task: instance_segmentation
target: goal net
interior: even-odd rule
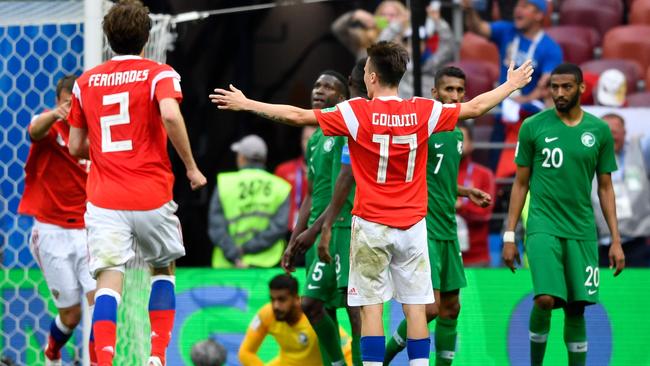
[[[27,247],[33,219],[16,214],[24,185],[24,166],[30,147],[27,126],[33,116],[55,105],[55,85],[58,79],[69,74],[80,75],[84,69],[84,60],[87,55],[84,48],[84,1],[0,1],[0,98],[0,160],[0,237],[1,241],[0,258],[2,265],[0,272],[0,359],[6,357],[18,365],[40,365],[44,363],[43,354],[50,323],[56,310],[45,282]],[[118,341],[115,361],[117,365],[133,365],[144,364],[149,354],[149,325],[147,307],[150,286],[148,270],[142,260],[137,257],[127,267],[123,298],[118,317]],[[170,15],[152,15],[153,26],[144,56],[164,63],[166,54],[173,41],[173,21]],[[62,352],[64,364],[83,364],[83,335],[77,330],[72,340]],[[102,59],[111,58],[110,49],[104,39]],[[101,5],[104,13],[113,5],[105,0]]]

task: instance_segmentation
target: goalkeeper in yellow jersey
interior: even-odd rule
[[[300,304],[300,297],[298,293],[298,281],[290,275],[282,274],[273,278],[269,284],[271,302],[260,309],[251,322],[239,350],[239,361],[244,366],[256,366],[260,365],[275,366],[312,366],[322,365],[321,357],[317,337],[308,320],[302,311]],[[279,346],[280,350],[279,355],[266,364],[258,357],[257,352],[267,334],[271,334]],[[351,342],[341,329],[341,341],[346,343],[343,351],[347,365],[351,365]]]

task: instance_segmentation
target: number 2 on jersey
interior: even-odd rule
[[[385,183],[387,171],[389,155],[390,135],[384,134],[373,134],[372,141],[375,143],[379,143],[380,147],[379,154],[380,155],[377,176],[377,183]],[[409,144],[409,152],[407,164],[407,168],[405,182],[411,182],[413,179],[416,156],[417,144],[417,134],[409,134],[411,135],[395,136],[392,137],[392,144]]]
[[[111,152],[128,151],[132,150],[132,140],[113,141],[111,135],[111,127],[116,125],[129,124],[130,122],[129,105],[129,92],[122,92],[103,96],[102,102],[103,106],[108,106],[116,104],[119,104],[119,113],[100,117],[101,139],[102,152]]]

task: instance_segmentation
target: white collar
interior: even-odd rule
[[[113,57],[110,59],[114,61],[133,60],[138,60],[142,59],[142,57],[134,55],[118,55]]]
[[[396,96],[380,96],[375,98],[384,101],[394,100],[397,101],[402,101],[402,99],[400,97]]]

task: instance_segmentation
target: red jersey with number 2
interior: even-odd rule
[[[180,75],[169,66],[135,56],[118,56],[82,74],[74,85],[71,109],[68,119],[72,126],[87,129],[90,143],[90,159],[92,163],[87,184],[88,201],[99,207],[120,210],[149,210],[157,208],[171,200],[174,179],[167,151],[167,135],[160,115],[159,101],[168,97],[181,101]]]
[[[427,159],[427,140],[432,133],[452,130],[455,126],[459,115],[460,108],[458,104],[444,104],[430,99],[418,98],[403,100],[397,97],[381,97],[370,100],[358,98],[340,103],[334,108],[315,110],[316,117],[325,135],[342,135],[351,137],[348,141],[354,177],[356,182],[356,194],[352,213],[366,220],[401,229],[406,229],[417,223],[426,215],[427,207],[426,165]]]

